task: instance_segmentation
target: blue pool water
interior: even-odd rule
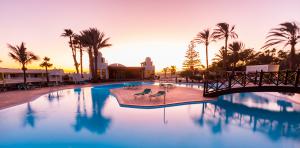
[[[132,108],[120,107],[116,99],[110,94],[109,89],[121,87],[124,84],[115,84],[102,86],[72,89],[65,90],[47,94],[40,97],[32,102],[6,109],[0,111],[0,147],[94,147],[146,147],[144,148],[173,147],[193,148],[200,147],[247,147],[251,148],[256,147],[270,147],[274,148],[278,147],[287,148],[300,147],[300,105],[292,102],[284,97],[288,95],[277,96],[270,93],[242,93],[222,96],[216,101],[204,103],[187,104],[179,106],[174,106],[162,108]],[[185,87],[189,87],[202,88],[197,86],[183,85]]]

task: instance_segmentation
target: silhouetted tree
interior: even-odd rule
[[[78,48],[79,49],[80,59],[80,72],[82,79],[83,77],[83,46],[84,38],[80,35],[75,34],[74,37],[74,42],[73,40],[75,48]]]
[[[194,71],[195,69],[199,69],[203,67],[203,66],[200,61],[199,54],[196,50],[195,52],[195,47],[193,42],[191,42],[191,44],[189,46],[187,51],[186,52],[186,59],[183,64],[183,69],[186,70]]]
[[[229,43],[229,48],[232,52],[232,60],[233,64],[232,73],[234,73],[236,67],[236,63],[240,60],[239,52],[245,48],[244,44],[241,42],[234,42],[230,44]]]
[[[257,64],[278,64],[279,61],[277,57],[277,50],[274,48],[271,50],[268,49],[262,52],[258,52],[258,56],[256,58],[254,63]]]
[[[223,62],[224,58],[226,53],[225,54],[225,49],[223,45],[218,51],[218,52],[213,59],[214,62]]]
[[[171,77],[174,75],[176,75],[176,66],[172,66],[168,69],[170,69]]]
[[[258,54],[253,48],[247,48],[249,49],[245,49],[239,52],[239,56],[241,61],[242,61],[244,66],[247,65],[249,65],[254,61]]]
[[[187,82],[188,82],[188,78],[191,78],[193,75],[193,71],[188,69],[187,69],[183,71],[181,71],[179,75],[182,77],[185,77],[186,81]]]
[[[52,67],[54,65],[49,62],[50,60],[50,58],[46,57],[45,58],[44,56],[43,61],[40,65],[41,67],[45,67],[46,72],[47,86],[49,82],[49,77],[48,68]]]
[[[253,64],[258,64],[257,58],[260,53],[255,51],[253,48],[248,48],[250,49],[245,49],[241,50],[237,53],[233,54],[233,51],[230,50],[226,53],[228,53],[227,59],[228,57],[228,61],[229,65],[230,63],[234,64],[232,63],[236,60],[240,61],[239,62],[239,67],[240,69],[245,68],[245,66]],[[215,58],[213,58],[212,69],[214,71],[222,71],[223,61],[224,56],[225,54],[225,50],[223,46],[215,56]],[[237,56],[240,59],[236,59]]]
[[[230,38],[234,39],[239,37],[238,36],[235,31],[235,25],[231,26],[227,23],[225,22],[221,22],[223,23],[219,23],[216,25],[217,27],[214,31],[212,35],[215,39],[219,39],[220,40],[225,39],[225,46],[224,44],[225,51],[225,55],[223,61],[223,67],[226,71],[227,67],[227,55],[228,55],[227,51],[228,39]]]
[[[80,32],[80,40],[83,46],[83,47],[87,48],[88,55],[89,59],[89,71],[93,78],[94,76],[95,78],[94,73],[95,75],[94,68],[94,59],[93,54],[92,39],[92,35],[90,31],[88,30],[84,30]]]
[[[71,48],[72,52],[73,59],[75,68],[77,74],[79,74],[79,68],[78,70],[79,65],[77,61],[76,55],[77,51],[76,53],[76,48],[74,46],[73,42],[74,34],[72,30],[70,29],[64,29],[64,31],[61,36],[64,37],[68,37],[69,39],[69,47]]]
[[[213,42],[214,40],[215,42],[214,36],[211,35],[213,34],[211,34],[209,29],[206,29],[201,32],[199,32],[194,40],[198,43],[203,44],[205,45],[206,55],[206,69],[208,69],[208,49],[209,43]]]
[[[169,68],[168,67],[164,67],[166,68],[162,68],[164,69],[162,70],[164,74],[165,79],[166,77],[166,75],[169,70]]]
[[[271,29],[266,38],[267,38],[267,40],[262,48],[264,48],[264,49],[275,45],[282,44],[284,48],[288,46],[290,46],[290,51],[288,60],[289,62],[289,68],[294,70],[296,67],[296,60],[295,55],[296,57],[296,51],[295,47],[298,42],[299,42],[300,38],[300,30],[298,25],[294,22],[286,22],[279,24],[279,26],[280,27]]]
[[[32,62],[39,59],[35,54],[29,51],[28,52],[26,46],[25,48],[25,43],[22,42],[20,46],[16,45],[17,46],[13,46],[9,44],[8,43],[8,47],[11,51],[10,53],[9,51],[9,56],[14,60],[18,62],[22,65],[23,76],[24,80],[24,85],[26,85],[26,70],[27,70],[26,66]]]
[[[90,60],[90,62],[94,62],[93,66],[91,66],[93,74],[92,73],[92,78],[95,83],[97,80],[97,74],[98,60],[98,56],[99,50],[103,48],[112,46],[112,44],[108,43],[108,42],[110,38],[106,38],[105,35],[105,33],[99,31],[99,30],[95,28],[91,28],[82,32],[84,39],[83,38],[84,44],[85,46],[89,47],[89,50],[93,49],[92,50],[93,56],[93,60]],[[91,55],[90,56],[91,58]]]

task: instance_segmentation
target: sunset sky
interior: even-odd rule
[[[69,28],[77,33],[81,30],[91,27],[95,27],[104,32],[111,38],[112,47],[103,49],[102,52],[109,64],[116,63],[121,63],[127,66],[139,66],[142,61],[148,56],[152,58],[157,70],[167,66],[175,65],[180,69],[184,60],[185,52],[190,41],[199,32],[206,28],[214,28],[216,23],[225,22],[236,25],[236,31],[240,37],[237,40],[244,42],[247,47],[259,50],[265,41],[265,37],[270,29],[285,21],[300,21],[300,0],[156,0],[43,0],[1,0],[0,5],[0,50],[1,52],[0,59],[4,62],[0,63],[0,67],[6,67],[10,68],[19,67],[19,65],[8,57],[8,52],[7,43],[15,45],[25,41],[27,48],[41,57],[48,56],[51,60],[56,68],[63,68],[68,71],[73,69],[73,62],[70,49],[67,44],[68,40],[60,36],[65,28]],[[224,44],[224,40],[210,45],[209,59],[212,59],[217,50]],[[200,57],[203,64],[205,64],[205,54],[203,46],[198,45],[197,49],[200,53]],[[85,53],[84,58],[85,62],[83,67],[88,68],[88,63],[87,54]],[[33,63],[29,68],[37,68],[41,61]]]

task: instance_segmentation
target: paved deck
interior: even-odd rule
[[[194,102],[208,101],[216,99],[217,98],[209,98],[203,97],[203,93],[202,90],[197,89],[193,88],[181,87],[177,87],[169,89],[166,95],[165,99],[166,103],[164,105],[164,97],[162,96],[158,98],[151,98],[151,101],[148,95],[142,96],[134,97],[134,94],[138,92],[142,92],[145,88],[150,88],[153,94],[160,90],[164,90],[165,89],[155,85],[147,85],[145,86],[141,86],[140,88],[132,90],[132,89],[119,88],[110,90],[112,94],[116,97],[120,105],[126,106],[143,107],[151,107],[169,105],[179,104],[183,103]]]
[[[50,87],[38,88],[30,90],[19,90],[4,92],[0,92],[0,110],[28,102],[32,101],[36,99],[42,95],[55,91],[66,89],[70,89],[78,87],[85,87],[92,86],[92,84],[87,84],[85,85],[70,85],[60,86]]]

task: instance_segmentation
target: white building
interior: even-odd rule
[[[24,82],[23,77],[23,71],[19,69],[4,68],[0,68],[0,84],[17,84],[22,83]],[[34,83],[47,82],[46,74],[46,70],[29,69],[27,70],[26,71],[26,79],[28,83]],[[54,69],[52,70],[48,70],[49,74],[49,81],[52,82],[61,82],[63,81],[62,78],[64,74],[64,71],[61,69]]]
[[[154,77],[155,73],[155,67],[150,57],[147,57],[144,62],[141,63],[141,67],[127,67],[125,68],[125,66],[121,64],[114,64],[108,65],[107,61],[106,61],[101,52],[99,52],[97,62],[98,60],[97,71],[97,75],[98,75],[100,79],[113,79],[114,77],[112,73],[115,72],[116,72],[116,67],[119,67],[119,70],[124,71],[122,72],[127,71],[124,69],[126,69],[132,72],[128,72],[131,73],[135,71],[132,69],[137,68],[141,68],[142,72],[141,77],[144,78],[150,78]],[[114,69],[113,72],[110,70]],[[138,71],[135,72],[136,74]],[[111,76],[112,78],[109,77]],[[122,66],[119,66],[120,65]],[[123,68],[120,68],[121,67]]]
[[[266,65],[254,65],[246,66],[246,73],[253,72],[257,72],[255,71],[259,72],[261,71],[268,72],[278,72],[279,70],[279,65],[273,65],[270,64]]]
[[[155,73],[155,66],[154,66],[152,61],[150,57],[146,57],[145,61],[141,63],[141,67],[144,68],[144,78],[147,78],[145,79],[149,78],[154,77]]]
[[[108,79],[109,77],[108,70],[108,66],[107,62],[106,62],[104,57],[103,57],[101,52],[99,52],[98,57],[97,73],[101,80],[102,79]]]

